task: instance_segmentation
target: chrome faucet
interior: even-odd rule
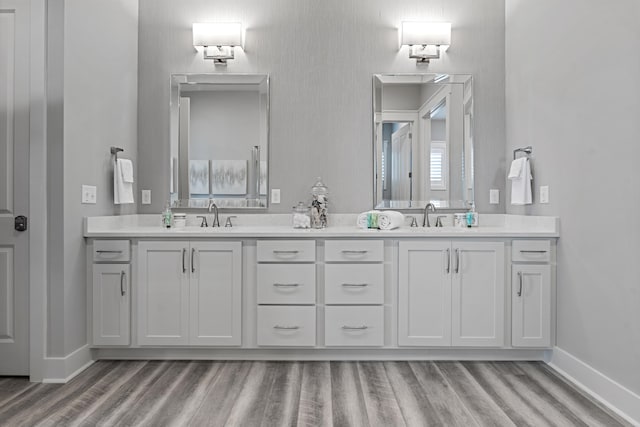
[[[220,227],[218,209],[217,205],[215,204],[213,200],[210,200],[210,202],[208,208],[209,213],[211,213],[213,208],[214,212],[214,217],[212,223],[212,227]]]
[[[429,203],[425,206],[424,211],[424,215],[422,227],[431,227],[429,220],[429,215],[428,217],[429,211],[430,211],[434,213],[436,212],[436,207],[431,203]]]

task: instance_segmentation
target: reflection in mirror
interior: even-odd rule
[[[212,199],[218,207],[231,208],[267,208],[269,85],[269,77],[263,74],[172,74],[171,79],[171,95],[170,120],[171,150],[170,197],[174,206],[193,208],[207,208]]]
[[[469,75],[416,74],[378,74],[373,76],[374,144],[375,161],[374,170],[374,208],[379,209],[421,209],[430,202],[440,209],[466,209],[472,205],[474,195],[472,126],[473,122],[473,106],[472,79]]]

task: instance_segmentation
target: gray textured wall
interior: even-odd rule
[[[558,243],[558,309],[557,346],[635,392],[640,394],[640,320],[638,279],[640,275],[640,227],[634,217],[640,209],[640,169],[637,164],[640,157],[640,104],[637,97],[640,92],[640,62],[637,53],[640,49],[640,2],[633,0],[606,2],[599,0],[536,1],[506,0],[507,136],[507,157],[513,148],[532,145],[535,184],[550,186],[550,204],[535,203],[527,207],[508,207],[507,212],[540,215],[558,215],[561,219],[561,237]]]
[[[504,0],[405,1],[361,0],[251,0],[240,2],[213,0],[140,0],[139,73],[138,189],[152,189],[152,206],[140,206],[140,213],[156,213],[162,210],[169,188],[169,91],[169,77],[172,72],[218,72],[210,61],[205,62],[192,46],[191,23],[205,21],[242,21],[246,29],[246,52],[240,52],[223,72],[269,73],[271,77],[271,110],[270,187],[282,189],[282,204],[271,206],[269,212],[288,212],[297,201],[306,199],[315,177],[321,175],[331,190],[331,212],[357,212],[371,208],[373,202],[372,185],[372,74],[383,72],[429,72],[472,73],[475,79],[477,205],[481,212],[504,212],[504,205],[488,205],[489,187],[504,190]],[[452,21],[452,46],[442,59],[433,61],[429,67],[417,66],[414,60],[409,60],[405,48],[399,52],[397,28],[403,20]]]
[[[83,236],[83,217],[135,212],[135,205],[113,206],[113,160],[108,149],[113,144],[125,149],[124,156],[137,160],[137,28],[138,0],[57,0],[49,2],[50,29],[49,34],[48,120],[49,220],[49,274],[47,339],[49,356],[66,356],[86,343],[86,269],[85,242]],[[97,198],[96,205],[81,205],[81,184],[97,185]]]

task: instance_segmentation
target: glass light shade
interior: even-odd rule
[[[241,46],[242,38],[241,23],[233,23],[226,22],[222,23],[193,23],[193,46]]]
[[[451,39],[451,23],[417,22],[402,22],[402,36],[401,45],[450,45]]]

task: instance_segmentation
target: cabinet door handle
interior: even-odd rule
[[[460,252],[458,248],[456,248],[455,251],[455,269],[454,271],[456,274],[459,273],[460,266],[461,262]]]
[[[368,328],[369,327],[365,325],[359,326],[353,326],[343,325],[341,328],[344,330],[367,330]]]
[[[126,293],[124,286],[125,272],[123,271],[121,271],[120,278],[120,286],[121,296],[124,296]]]
[[[187,252],[186,248],[183,248],[182,253],[182,265],[183,273],[186,273],[186,264],[185,262],[186,250]]]
[[[195,248],[192,248],[191,257],[191,267],[192,273],[195,273],[195,264],[194,260],[195,252],[196,251]]]
[[[279,330],[297,330],[301,328],[298,326],[288,326],[276,325],[272,328]]]
[[[96,253],[103,254],[103,253],[114,254],[121,254],[124,252],[121,250],[96,250]]]
[[[446,254],[447,258],[446,263],[446,273],[448,274],[450,273],[451,265],[451,258],[450,249],[446,249]]]
[[[351,288],[363,288],[369,286],[369,284],[365,283],[342,283],[341,286]]]
[[[287,288],[291,288],[300,286],[300,284],[296,283],[274,283],[273,286],[276,287]]]
[[[523,279],[522,272],[518,272],[519,284],[519,288],[517,294],[518,298],[522,296],[523,284]]]
[[[547,250],[520,250],[521,253],[537,253],[541,254],[543,253],[547,253]]]

